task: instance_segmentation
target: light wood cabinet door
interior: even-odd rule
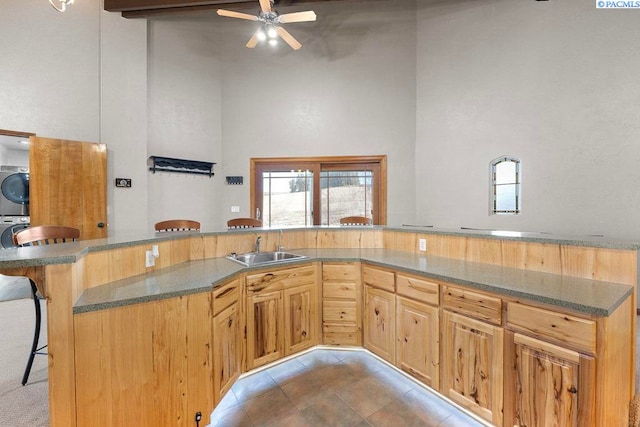
[[[510,398],[505,404],[505,425],[526,427],[563,426],[585,426],[594,425],[593,411],[595,405],[593,384],[595,380],[595,366],[592,358],[564,348],[516,333],[508,332],[507,372],[505,376],[505,392]]]
[[[501,426],[503,419],[502,413],[503,405],[503,332],[502,328],[444,310],[443,315],[442,377],[441,392],[447,397],[495,425]]]
[[[317,285],[305,285],[293,288],[285,289],[283,294],[284,300],[284,322],[286,330],[285,339],[285,355],[293,354],[317,344],[319,339],[319,318]]]
[[[107,237],[106,187],[107,183],[107,150],[104,144],[35,137],[30,137],[30,222],[32,226],[41,225],[59,225],[72,227],[80,229],[80,239],[85,240]]]
[[[365,314],[364,325],[364,347],[391,363],[395,364],[395,295],[390,292],[365,286],[365,305],[364,310]]]
[[[279,359],[284,356],[283,345],[283,300],[281,291],[250,295],[247,300],[247,368],[252,369]]]
[[[213,317],[213,363],[214,385],[214,398],[215,404],[218,404],[237,379],[241,373],[242,351],[242,337],[240,327],[240,318],[239,303],[236,302]]]
[[[435,389],[439,388],[439,321],[438,308],[397,296],[397,304],[396,308],[397,314],[397,366],[419,380]]]

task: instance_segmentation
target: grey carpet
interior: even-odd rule
[[[49,426],[47,360],[47,356],[36,356],[27,386],[22,386],[21,382],[32,340],[35,317],[32,298],[24,298],[0,302],[0,426],[7,427],[32,426]],[[42,343],[46,343],[46,325],[42,326],[40,339]],[[46,315],[46,304],[42,301],[43,319]],[[31,292],[27,281],[27,291]]]
[[[30,285],[28,279],[24,277],[17,277],[0,275],[0,301],[5,301],[25,298],[29,298],[31,295]]]

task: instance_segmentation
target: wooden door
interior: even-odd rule
[[[397,296],[397,304],[396,308],[397,314],[397,366],[436,390],[439,386],[439,323],[438,308]]]
[[[367,286],[365,288],[365,299],[364,340],[364,347],[391,363],[395,363],[395,294]]]
[[[318,331],[319,327],[317,285],[305,285],[284,290],[284,323],[286,332],[285,337],[285,355],[293,354],[317,344],[319,337]]]
[[[483,322],[453,313],[444,310],[443,315],[443,337],[442,362],[443,366],[442,375],[441,392],[447,397],[495,425],[502,426],[503,392],[503,329]]]
[[[505,404],[505,425],[526,427],[563,426],[583,426],[594,425],[593,409],[595,405],[593,384],[595,380],[594,362],[592,358],[570,350],[516,333],[508,333],[508,360],[505,387],[506,394],[513,397]]]
[[[106,192],[107,174],[106,170],[107,152],[104,144],[35,137],[30,137],[30,217],[31,225],[60,225],[74,227],[80,229],[80,239],[85,240],[107,237]]]
[[[279,359],[284,356],[283,347],[283,303],[281,291],[276,291],[252,295],[247,298],[247,368],[252,369]]]
[[[215,404],[218,404],[237,379],[241,373],[242,349],[242,338],[240,328],[240,320],[239,303],[236,302],[218,314],[213,319],[213,364],[214,386],[214,398]]]

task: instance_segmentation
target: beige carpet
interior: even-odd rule
[[[27,386],[21,386],[21,381],[31,344],[35,317],[32,299],[27,298],[0,302],[0,426],[7,427],[30,426],[49,426],[48,402],[47,356],[36,356]],[[46,344],[46,326],[41,329],[41,342]],[[40,302],[45,317],[46,303]]]

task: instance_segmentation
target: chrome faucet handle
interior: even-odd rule
[[[258,236],[255,243],[255,248],[254,252],[259,253],[260,253],[260,243],[262,239],[262,236]]]

